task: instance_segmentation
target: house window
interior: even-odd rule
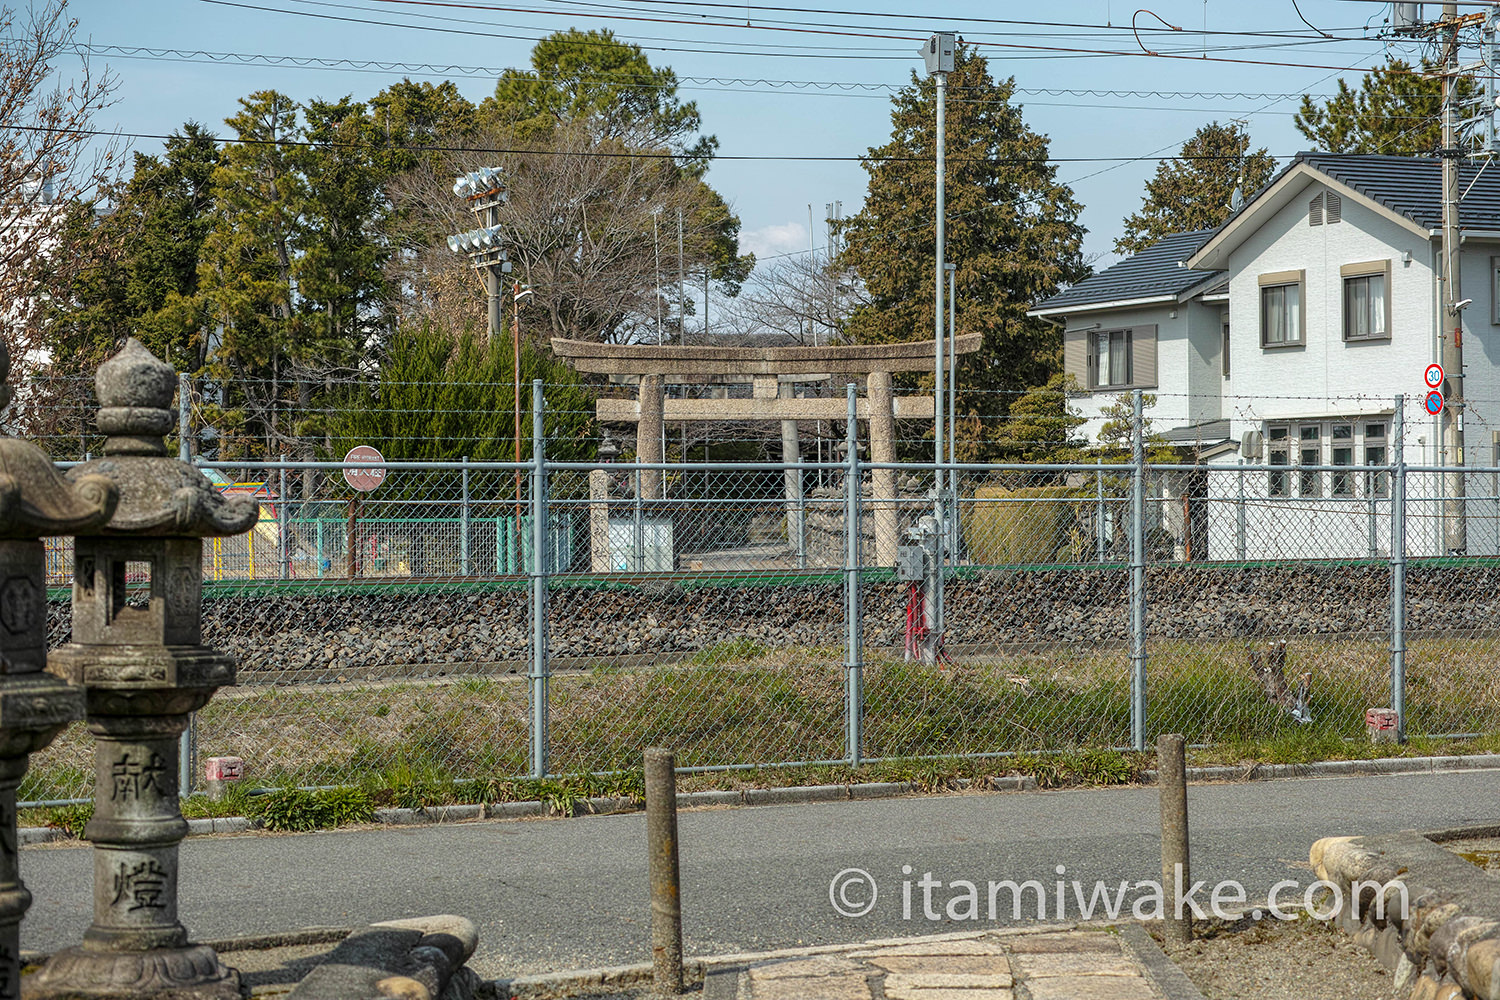
[[[1343,337],[1347,341],[1389,338],[1390,334],[1388,319],[1390,311],[1389,286],[1389,261],[1345,265],[1340,268],[1343,286]]]
[[[1285,426],[1267,427],[1268,464],[1273,467],[1289,465],[1289,428]],[[1287,471],[1278,471],[1274,469],[1268,473],[1267,491],[1270,497],[1285,497],[1289,495],[1289,480]]]
[[[1221,375],[1227,379],[1230,375],[1230,326],[1227,319],[1221,323]]]
[[[1337,467],[1352,467],[1354,455],[1353,424],[1335,424],[1331,426],[1330,443],[1330,465]],[[1343,471],[1335,470],[1331,477],[1331,496],[1340,497],[1353,497],[1355,492],[1354,475],[1352,471]]]
[[[1383,422],[1367,422],[1364,426],[1364,465],[1369,466],[1383,466],[1388,464],[1387,425]],[[1383,497],[1389,496],[1389,471],[1366,473],[1366,496]]]
[[[1267,348],[1298,346],[1303,344],[1304,313],[1303,306],[1303,272],[1298,271],[1261,275],[1260,280],[1260,305],[1261,345]]]
[[[1119,387],[1132,385],[1132,330],[1097,331],[1091,334],[1090,362],[1092,381],[1091,387]]]
[[[1321,464],[1320,425],[1304,425],[1299,428],[1299,466],[1308,467],[1315,467]],[[1315,469],[1304,468],[1299,473],[1299,496],[1306,498],[1321,496],[1321,473]]]
[[[1370,469],[1363,473],[1357,472],[1357,460],[1362,453],[1364,466],[1384,467],[1388,463],[1387,420],[1377,419],[1322,420],[1265,426],[1269,470],[1267,488],[1269,497],[1291,497],[1294,481],[1297,496],[1303,499],[1369,497],[1389,496],[1389,472],[1382,469]],[[1320,466],[1332,468],[1326,479]]]
[[[1491,321],[1493,325],[1500,325],[1500,257],[1490,257],[1491,279]]]

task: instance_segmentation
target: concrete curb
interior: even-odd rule
[[[1191,782],[1253,781],[1292,778],[1421,774],[1452,770],[1500,770],[1500,754],[1393,758],[1289,764],[1257,764],[1244,767],[1187,767],[1187,779]],[[807,804],[834,801],[861,801],[930,792],[915,782],[871,782],[761,789],[718,790],[678,793],[678,808]],[[557,810],[541,800],[435,806],[423,809],[385,808],[374,811],[375,823],[393,826],[459,822],[486,819],[512,819],[554,815]],[[641,801],[627,797],[592,797],[575,802],[575,815],[605,815],[639,812],[643,807]],[[263,828],[258,820],[240,816],[189,820],[189,835],[247,832]],[[45,827],[23,827],[18,830],[18,846],[25,846],[70,840],[64,830]],[[993,776],[984,780],[984,787],[993,791],[1036,791],[1036,780],[1023,776]],[[1140,784],[1155,784],[1157,774],[1154,769],[1140,772]],[[975,785],[967,778],[954,781],[954,789],[967,790]]]
[[[1244,767],[1227,766],[1186,768],[1188,781],[1248,781],[1303,777],[1330,777],[1415,774],[1452,770],[1483,770],[1500,769],[1500,754],[1481,754],[1466,756],[1399,757],[1362,760],[1330,761],[1301,764],[1256,764]],[[1158,773],[1152,769],[1141,772],[1141,783],[1154,785]]]
[[[1139,962],[1155,985],[1162,993],[1166,1000],[1205,1000],[1204,996],[1176,963],[1169,958],[1140,923],[1123,923],[1117,925],[1125,948]]]

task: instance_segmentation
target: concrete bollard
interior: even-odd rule
[[[675,756],[670,750],[651,748],[644,753],[647,835],[648,839],[654,987],[657,992],[663,994],[680,994],[683,990],[684,976],[683,967],[675,772]]]
[[[1161,735],[1157,742],[1157,776],[1160,804],[1163,896],[1166,908],[1164,932],[1167,943],[1183,945],[1192,941],[1191,911],[1183,912],[1182,892],[1190,884],[1188,821],[1186,793],[1185,740],[1181,734]]]
[[[243,758],[230,756],[228,757],[210,757],[205,763],[205,778],[208,797],[211,801],[221,801],[226,792],[229,783],[243,779]]]

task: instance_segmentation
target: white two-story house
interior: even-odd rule
[[[1217,229],[1175,235],[1036,305],[1031,312],[1063,328],[1065,368],[1085,391],[1079,408],[1097,434],[1101,410],[1136,387],[1156,397],[1147,415],[1154,429],[1206,472],[1167,480],[1168,511],[1162,521],[1192,558],[1377,557],[1389,553],[1389,477],[1356,469],[1390,463],[1396,396],[1404,396],[1405,458],[1410,465],[1451,466],[1460,460],[1443,449],[1442,420],[1423,409],[1425,367],[1441,358],[1441,165],[1436,159],[1304,152]],[[1442,554],[1446,520],[1462,509],[1468,554],[1500,554],[1500,522],[1495,501],[1500,438],[1500,168],[1474,163],[1462,167],[1460,298],[1470,300],[1463,312],[1465,465],[1492,471],[1465,475],[1467,499],[1461,508],[1441,502],[1455,478],[1417,474],[1411,479],[1408,536],[1411,551]],[[1239,474],[1239,463],[1270,469]]]

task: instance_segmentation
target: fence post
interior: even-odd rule
[[[1132,392],[1132,440],[1133,460],[1131,506],[1130,635],[1132,745],[1136,751],[1144,751],[1147,745],[1146,724],[1146,659],[1145,636],[1146,621],[1144,493],[1145,485],[1145,464],[1142,391],[1138,389]]]
[[[642,470],[636,469],[634,473],[634,492],[632,513],[633,531],[632,558],[632,571],[638,573],[645,572],[644,530],[643,519],[643,499],[642,495],[643,483]],[[638,453],[636,461],[640,461]]]
[[[1368,558],[1374,560],[1378,558],[1378,530],[1376,492],[1375,485],[1379,474],[1373,472],[1366,475],[1367,538]]]
[[[1246,561],[1246,503],[1244,459],[1240,458],[1238,462],[1239,467],[1237,475],[1238,481],[1238,499],[1236,511],[1236,560],[1242,562]]]
[[[1104,487],[1104,480],[1102,468],[1096,468],[1096,511],[1095,515],[1096,561],[1102,565],[1106,560],[1106,537]],[[1096,459],[1096,466],[1102,466],[1102,456]]]
[[[463,464],[461,476],[462,481],[461,485],[462,491],[460,517],[460,560],[461,574],[467,576],[471,574],[470,543],[470,501],[469,456],[464,455],[461,460]]]
[[[533,380],[532,406],[532,450],[531,489],[532,551],[531,594],[532,658],[530,679],[531,697],[531,772],[533,778],[540,779],[548,775],[548,742],[549,676],[547,605],[547,483],[543,418],[544,399],[542,379]]]
[[[847,755],[851,766],[859,766],[861,759],[862,729],[862,595],[859,569],[862,557],[862,543],[860,527],[860,471],[858,457],[857,412],[857,386],[852,382],[847,385],[847,409],[845,495],[845,570],[846,680],[846,731]]]
[[[278,470],[278,496],[277,513],[278,561],[280,578],[284,580],[290,577],[290,545],[288,535],[289,522],[286,468],[284,464]],[[279,458],[283,464],[287,461],[286,453],[282,453]]]
[[[1395,407],[1392,426],[1393,442],[1393,479],[1390,498],[1391,512],[1390,562],[1392,587],[1390,621],[1391,705],[1397,716],[1397,741],[1404,743],[1406,738],[1405,673],[1406,527],[1405,523],[1406,489],[1406,466],[1404,454],[1404,396],[1398,393],[1395,398]]]

